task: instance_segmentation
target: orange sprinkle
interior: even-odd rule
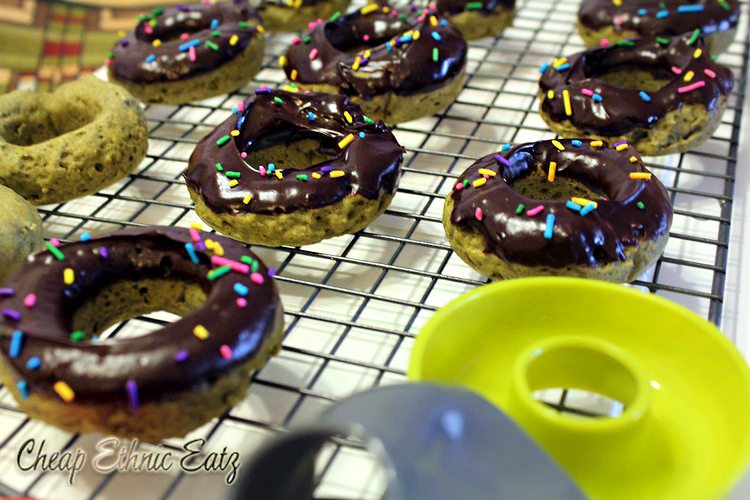
[[[557,165],[556,162],[550,162],[548,173],[548,181],[550,182],[554,182],[556,173],[556,169]]]

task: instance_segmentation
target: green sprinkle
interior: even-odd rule
[[[718,55],[711,55],[710,58],[712,61],[716,61],[718,59]]]
[[[208,39],[205,43],[206,46],[215,51],[218,51],[219,49],[218,45],[217,45],[213,42],[209,40]]]
[[[298,179],[298,180],[306,182],[308,179],[308,175],[306,174],[300,174],[295,177]]]
[[[480,10],[484,8],[484,6],[483,2],[468,2],[466,5],[466,9],[469,10]]]
[[[114,53],[113,51],[109,51],[108,53],[108,57],[111,59],[114,58]]]
[[[366,124],[372,125],[376,122],[367,116],[364,116],[363,118]]]
[[[525,208],[525,205],[523,204],[519,204],[516,209],[515,213],[519,215],[522,214]]]
[[[241,173],[237,171],[229,171],[225,172],[226,177],[229,178],[239,179],[241,177]]]
[[[221,31],[217,29],[217,30],[212,31],[212,36],[217,37],[221,35]]]
[[[277,96],[274,96],[274,102],[278,104],[283,104],[283,103],[282,99]]]
[[[303,40],[304,43],[307,44],[311,41],[311,37],[308,35],[304,37]]]
[[[432,53],[432,57],[433,61],[437,62],[439,59],[439,51],[437,47],[434,47]]]
[[[45,245],[48,250],[56,259],[60,261],[64,260],[64,256],[62,252],[56,247],[49,242],[46,242]]]
[[[662,45],[667,45],[670,43],[669,39],[662,37],[656,37],[657,44],[658,43]]]
[[[635,43],[631,40],[622,40],[617,43],[618,46],[626,46],[631,47],[635,45]]]
[[[152,10],[152,15],[155,16],[161,15],[164,11],[164,8],[162,7],[157,7]]]
[[[339,18],[341,15],[340,11],[336,11],[329,19],[329,21],[334,22],[339,19]]]
[[[723,9],[727,10],[727,11],[731,9],[730,5],[724,0],[719,0],[719,4]]]
[[[463,184],[465,188],[469,186],[469,182],[468,179],[464,179],[463,182]]]
[[[207,277],[209,281],[213,281],[227,274],[231,271],[231,266],[222,266],[212,270],[207,273]]]
[[[74,342],[79,342],[85,339],[85,332],[81,330],[73,331],[70,335],[70,340]]]
[[[238,26],[241,28],[248,28],[249,26],[248,22],[244,21],[240,21],[242,22],[238,22]]]
[[[400,14],[399,16],[399,20],[405,23],[408,22],[408,17],[404,14]]]
[[[259,268],[259,264],[258,261],[253,261],[253,262],[251,265],[251,272],[257,272]]]
[[[248,265],[251,265],[254,261],[255,260],[248,256],[242,256],[240,259],[240,261]]]
[[[220,163],[216,163],[216,165],[215,166],[217,171],[221,172],[223,171],[223,167]]]
[[[642,201],[638,201],[636,204],[636,205],[640,210],[644,210],[645,208],[645,206],[643,202]]]
[[[695,29],[692,34],[689,40],[688,39],[688,44],[691,45],[696,41],[700,34],[700,29]]]
[[[221,147],[222,146],[225,144],[231,140],[229,139],[231,139],[229,135],[225,135],[218,140],[216,142],[217,145]]]

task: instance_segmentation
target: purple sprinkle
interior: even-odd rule
[[[127,47],[129,44],[129,40],[125,39],[122,39],[120,43],[122,47]]]
[[[268,276],[271,277],[275,276],[276,272],[276,269],[273,267],[269,267],[268,270]]]
[[[133,411],[137,411],[139,408],[139,403],[138,388],[135,380],[130,379],[126,383],[126,388],[130,409]]]
[[[207,248],[204,241],[202,240],[201,240],[196,243],[196,245],[197,249],[203,252],[207,252]]]
[[[270,94],[271,92],[270,88],[259,88],[261,89],[256,89],[255,92],[256,95],[263,94]]]
[[[15,290],[12,288],[0,288],[0,297],[13,297],[15,294]]]
[[[180,11],[185,12],[189,11],[189,7],[183,4],[179,4],[175,6],[176,9]]]
[[[498,154],[496,154],[495,157],[496,160],[504,165],[509,167],[510,165],[509,161],[505,158],[502,156]]]
[[[322,168],[321,166],[321,171],[325,173],[331,172],[332,168],[331,166],[323,166]]]
[[[369,62],[369,58],[364,58],[360,61],[360,65],[363,66],[367,64]]]
[[[109,254],[107,248],[105,247],[100,247],[100,254],[102,258],[107,259],[109,258]]]
[[[19,311],[12,309],[7,309],[7,308],[2,310],[2,315],[8,319],[16,321],[19,321],[21,318],[21,314]]]
[[[616,143],[612,146],[615,148],[620,145],[625,144],[627,143],[625,141],[621,141]]]
[[[185,349],[186,350],[181,350],[176,353],[174,357],[174,359],[177,363],[181,363],[187,360],[189,354],[187,350]]]

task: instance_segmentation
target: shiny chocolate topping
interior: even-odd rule
[[[512,10],[515,6],[515,0],[487,0],[478,2],[467,0],[438,0],[435,2],[437,11],[446,16],[459,14],[465,11],[487,14],[503,10]]]
[[[283,66],[289,79],[302,84],[327,84],[338,88],[340,93],[365,98],[390,92],[400,95],[412,95],[427,92],[439,87],[461,74],[466,64],[467,45],[457,29],[445,20],[423,11],[408,15],[378,4],[371,4],[359,10],[319,24],[312,30],[295,39],[282,60]]]
[[[177,80],[212,70],[230,61],[246,49],[253,37],[262,36],[259,32],[260,19],[252,8],[243,0],[230,2],[204,3],[156,9],[141,19],[134,31],[130,32],[116,44],[107,63],[112,74],[119,80],[136,83],[151,83]]]
[[[731,70],[713,61],[707,52],[703,38],[695,34],[687,34],[673,38],[651,38],[625,42],[611,47],[587,50],[542,66],[542,75],[539,83],[542,101],[541,109],[557,122],[568,120],[579,129],[596,134],[616,136],[637,128],[653,128],[668,112],[678,109],[685,103],[697,103],[710,110],[715,107],[719,97],[728,95],[732,89],[734,80]],[[619,87],[596,77],[605,73],[630,69],[648,71],[658,80],[664,79],[666,83],[657,91]]]
[[[584,27],[594,30],[611,27],[618,31],[632,31],[642,37],[655,36],[676,36],[699,29],[706,35],[736,27],[739,15],[739,2],[735,0],[625,0],[618,2],[611,0],[582,0],[577,18]]]
[[[165,394],[187,390],[220,377],[225,371],[267,351],[260,348],[277,329],[281,316],[281,307],[276,286],[266,266],[242,245],[220,236],[182,228],[146,227],[121,230],[108,236],[68,244],[32,255],[6,285],[6,293],[0,294],[0,351],[6,365],[18,381],[21,396],[37,393],[58,398],[56,384],[61,381],[72,390],[75,402],[127,402],[134,384],[139,401],[159,401]],[[145,336],[94,340],[90,337],[98,332],[83,330],[84,340],[72,332],[76,310],[102,288],[124,280],[149,279],[195,283],[207,294],[205,303],[179,320]],[[239,269],[213,278],[209,272],[225,264],[228,259]],[[199,324],[209,335],[201,340],[195,332]],[[224,249],[223,258],[214,253],[218,243]],[[246,289],[246,297],[238,296],[238,284]],[[72,284],[65,277],[67,268],[72,270]],[[240,308],[236,301],[241,297],[247,304]],[[206,244],[215,249],[206,251]]]
[[[461,175],[451,195],[455,205],[450,216],[451,223],[460,227],[478,229],[488,240],[487,252],[492,252],[504,260],[525,265],[558,268],[574,265],[595,267],[604,263],[626,260],[626,248],[668,234],[672,218],[672,208],[667,192],[655,176],[649,175],[635,149],[623,143],[611,147],[601,141],[563,139],[522,144],[479,159]],[[555,200],[541,200],[525,197],[514,189],[514,184],[536,173],[538,182],[547,183],[551,161],[555,163],[554,181],[572,180],[585,186],[597,195],[595,199]],[[639,174],[650,179],[631,179],[631,173]],[[546,175],[539,175],[538,168]]]
[[[348,196],[359,195],[375,200],[385,193],[394,193],[397,187],[404,150],[382,122],[375,122],[364,116],[359,107],[341,95],[290,92],[277,90],[260,89],[238,107],[237,115],[231,116],[199,142],[183,175],[189,187],[200,195],[208,207],[219,213],[253,213],[268,214],[287,213],[302,209],[318,208],[338,202]],[[329,159],[311,166],[304,165],[256,164],[252,161],[253,152],[279,144],[290,144],[305,139],[319,141],[321,153],[329,155]]]

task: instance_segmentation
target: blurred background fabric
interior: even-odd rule
[[[179,3],[179,0],[83,0],[74,2],[42,0],[0,0],[0,93],[21,89],[52,90],[63,82],[73,80],[100,67],[111,48],[119,37],[118,32],[132,29],[136,22],[136,16],[161,5]]]

